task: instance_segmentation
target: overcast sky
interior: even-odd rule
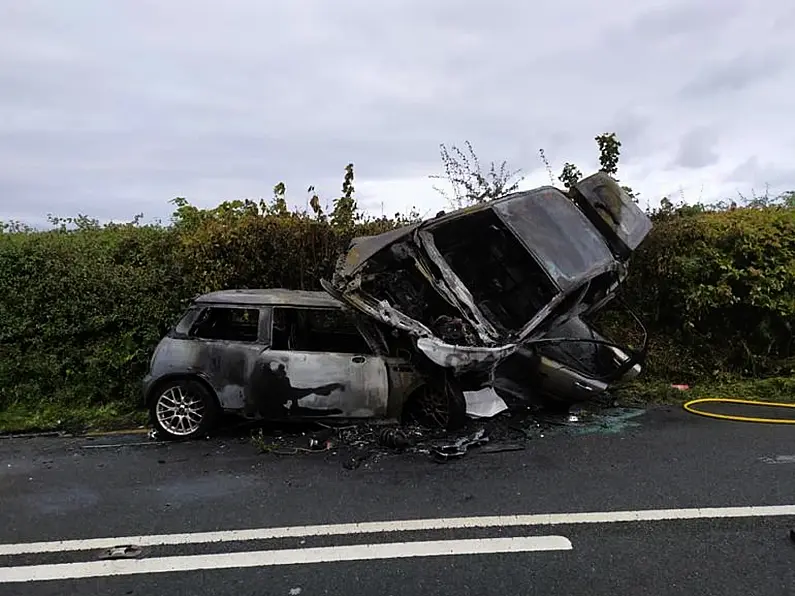
[[[471,141],[482,161],[503,160],[526,173],[525,187],[550,183],[537,151],[543,147],[557,177],[563,162],[572,161],[586,174],[597,166],[596,134],[615,130],[623,144],[619,177],[654,204],[665,194],[696,201],[763,192],[768,183],[773,194],[795,187],[795,1],[709,0],[667,1],[629,0],[526,2],[515,0],[216,0],[1,0],[0,5],[0,218],[40,222],[48,213],[126,219],[141,211],[148,217],[168,217],[175,195],[207,207],[226,199],[268,197],[275,182],[285,181],[292,204],[306,205],[308,185],[315,185],[325,201],[339,193],[345,164],[355,162],[359,205],[376,215],[417,207],[425,214],[446,206],[427,175],[440,172],[439,145]]]

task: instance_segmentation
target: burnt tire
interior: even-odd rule
[[[212,392],[200,382],[189,378],[182,378],[165,382],[157,387],[150,401],[150,415],[152,423],[160,438],[167,440],[189,440],[203,436],[216,425],[220,411],[218,403]]]
[[[415,423],[425,427],[453,430],[459,429],[466,424],[466,401],[460,386],[450,373],[446,373],[429,381],[412,393],[405,406],[403,417],[405,422]]]

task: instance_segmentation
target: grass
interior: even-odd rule
[[[642,378],[616,390],[615,395],[619,402],[626,405],[648,405],[681,404],[692,399],[709,398],[733,398],[772,402],[795,402],[795,377],[774,377],[762,379],[742,379],[732,378],[707,380],[691,384],[688,390],[682,390],[671,387],[671,381]]]
[[[100,405],[88,404],[34,402],[30,403],[16,402],[0,412],[0,433],[63,431],[76,434],[93,431],[105,431],[138,427],[147,423],[148,415],[145,411],[132,409],[129,405],[122,402],[112,402]]]
[[[63,431],[76,434],[92,431],[106,431],[139,427],[147,424],[148,412],[134,409],[124,402],[112,402],[100,405],[87,404],[38,402],[31,403],[17,402],[0,412],[0,433],[12,433],[54,431]],[[710,380],[692,384],[688,390],[682,391],[671,387],[671,381],[643,377],[616,390],[613,395],[622,406],[641,406],[671,404],[681,404],[688,400],[707,397],[728,397],[764,401],[795,402],[795,377],[775,377],[763,379],[741,379],[731,378]],[[273,446],[263,444],[264,451]]]

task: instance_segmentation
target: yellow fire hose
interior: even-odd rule
[[[729,415],[700,410],[693,407],[694,405],[704,403],[727,403],[757,406],[786,408],[795,409],[795,403],[790,403],[770,402],[728,398],[701,398],[689,401],[683,404],[683,408],[687,411],[694,414],[707,417],[719,419],[746,422],[785,424],[795,424],[795,418],[769,418]]]

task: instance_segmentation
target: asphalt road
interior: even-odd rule
[[[100,439],[0,439],[0,595],[126,594],[215,595],[411,594],[565,594],[569,596],[607,594],[696,594],[777,596],[795,592],[795,545],[788,536],[795,520],[795,427],[711,421],[673,409],[656,409],[634,419],[637,426],[580,436],[561,433],[531,439],[523,452],[484,453],[475,448],[462,459],[438,464],[419,454],[387,454],[347,470],[342,452],[283,456],[258,453],[244,436],[162,446],[148,443],[144,437],[112,437]],[[144,545],[138,558],[107,562],[98,557],[110,545],[120,546],[138,540]],[[773,515],[754,509],[733,519],[723,507],[792,506]],[[637,511],[669,510],[665,520],[617,521]],[[316,524],[354,524],[360,522],[397,522],[374,528],[335,526],[317,529]],[[551,519],[510,515],[568,514]],[[77,541],[30,547],[29,542]],[[401,520],[429,519],[415,528]],[[220,532],[212,537],[191,536],[191,532]],[[112,537],[108,544],[82,541]],[[230,530],[262,530],[245,536]],[[467,518],[496,515],[486,522]],[[599,513],[583,524],[585,512]],[[36,581],[9,583],[13,577]],[[718,508],[698,513],[692,508]]]

